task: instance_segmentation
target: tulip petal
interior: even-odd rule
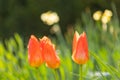
[[[38,67],[42,64],[44,60],[43,61],[43,57],[40,45],[39,46],[39,41],[37,39],[34,35],[31,35],[28,45],[28,58],[30,65],[34,67]]]
[[[76,50],[77,42],[78,42],[79,34],[76,30],[74,35],[73,42],[72,52],[73,51],[72,53],[74,54]]]
[[[51,68],[58,68],[60,64],[60,60],[55,51],[55,47],[54,46],[51,42],[49,38],[45,37],[42,39],[41,38],[41,42],[45,43],[44,46],[43,50],[45,61],[47,66]]]
[[[60,62],[59,58],[56,53],[52,45],[48,44],[46,44],[45,47],[46,47],[45,54],[45,60],[48,67],[53,68],[58,68],[60,64]]]

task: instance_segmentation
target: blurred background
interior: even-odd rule
[[[22,36],[25,37],[30,37],[28,36],[32,34],[39,35],[46,35],[50,34],[50,30],[49,32],[50,27],[42,22],[40,18],[40,15],[45,12],[50,11],[50,10],[56,12],[59,16],[60,20],[59,23],[63,34],[67,31],[67,27],[75,24],[77,20],[81,20],[81,16],[82,12],[84,12],[91,13],[91,17],[93,13],[94,12],[98,10],[105,11],[103,10],[108,9],[112,10],[112,8],[111,3],[113,2],[115,4],[117,11],[118,16],[120,16],[120,5],[119,7],[120,1],[118,0],[96,0],[98,1],[92,0],[87,1],[83,0],[74,0],[76,1],[71,0],[67,1],[68,0],[51,0],[53,1],[47,0],[35,0],[37,1],[31,0],[0,0],[0,39],[7,38],[11,36],[13,36],[13,34],[17,32],[18,33]]]
[[[86,32],[88,41],[89,51],[90,61],[89,59],[88,63],[83,66],[83,76],[84,80],[120,80],[120,24],[120,5],[120,0],[0,0],[0,80],[55,80],[55,76],[53,70],[49,68],[46,67],[45,64],[42,65],[38,68],[37,69],[30,66],[28,62],[28,52],[27,47],[30,36],[33,34],[38,38],[42,38],[45,35],[49,37],[56,46],[56,51],[58,54],[61,60],[61,65],[58,70],[57,68],[57,73],[59,77],[59,80],[79,80],[80,75],[79,72],[79,67],[76,63],[75,64],[71,58],[72,52],[72,41],[74,33],[75,29],[76,30],[80,33],[84,31]]]

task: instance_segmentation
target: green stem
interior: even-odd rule
[[[59,80],[59,78],[58,74],[57,69],[54,69],[55,80]]]
[[[37,68],[35,69],[36,75],[38,80],[41,80],[39,72],[39,70],[38,69],[40,68]]]
[[[80,80],[82,80],[82,63],[80,66]]]

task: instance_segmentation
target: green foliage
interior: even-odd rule
[[[38,68],[31,67],[28,62],[28,56],[27,47],[20,36],[17,33],[13,35],[15,36],[8,39],[7,38],[4,42],[0,42],[0,79],[3,80],[55,80],[55,76],[61,80],[79,80],[80,76],[80,68],[78,64],[74,63],[71,57],[72,54],[70,46],[71,45],[70,42],[67,42],[68,40],[71,41],[73,33],[72,32],[71,38],[64,38],[61,33],[55,33],[57,39],[56,40],[53,36],[52,39],[52,41],[54,41],[56,45],[58,55],[60,56],[61,64],[59,68],[55,70],[53,70],[49,68],[46,67],[45,64],[42,65]],[[120,32],[120,27],[118,18],[116,16],[118,15],[114,15],[111,21],[107,24],[108,28],[107,31],[103,31],[102,28],[102,23],[100,22],[93,21],[93,20],[90,13],[83,13],[81,17],[82,19],[81,23],[80,21],[76,22],[75,26],[75,30],[82,34],[83,30],[87,33],[87,37],[89,46],[89,54],[90,58],[87,64],[83,65],[83,79],[86,80],[119,80],[120,78]],[[114,32],[112,33],[109,32],[110,25],[114,27]],[[115,9],[114,7],[113,5],[113,9]],[[114,13],[112,14],[115,14],[115,10]]]

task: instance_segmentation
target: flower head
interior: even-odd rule
[[[102,23],[106,24],[107,23],[111,20],[112,15],[112,11],[107,9],[106,9],[103,14],[101,19]]]
[[[80,36],[77,31],[76,31],[74,35],[73,42],[73,50],[72,57],[73,61],[77,63],[78,64],[84,64],[88,61],[89,57],[88,52],[88,46],[86,34],[84,31]]]
[[[110,17],[112,16],[112,11],[107,9],[105,10],[103,15]]]
[[[56,53],[54,44],[52,44],[51,40],[47,37],[45,36],[41,39],[38,41],[36,37],[33,35],[32,34],[28,44],[28,58],[30,65],[34,67],[39,67],[44,61],[46,63],[48,67],[53,68],[58,68],[60,65],[60,60]]]
[[[96,11],[93,15],[93,19],[97,21],[99,21],[100,20],[102,15],[102,11]]]
[[[45,60],[47,66],[51,68],[58,68],[60,65],[60,60],[56,53],[54,44],[52,44],[50,39],[44,36],[41,40],[40,39],[41,44],[45,45],[43,47],[43,52]]]
[[[59,22],[59,17],[56,12],[49,11],[47,12],[46,12],[42,14],[41,15],[41,20],[48,25],[53,25],[55,23]]]

